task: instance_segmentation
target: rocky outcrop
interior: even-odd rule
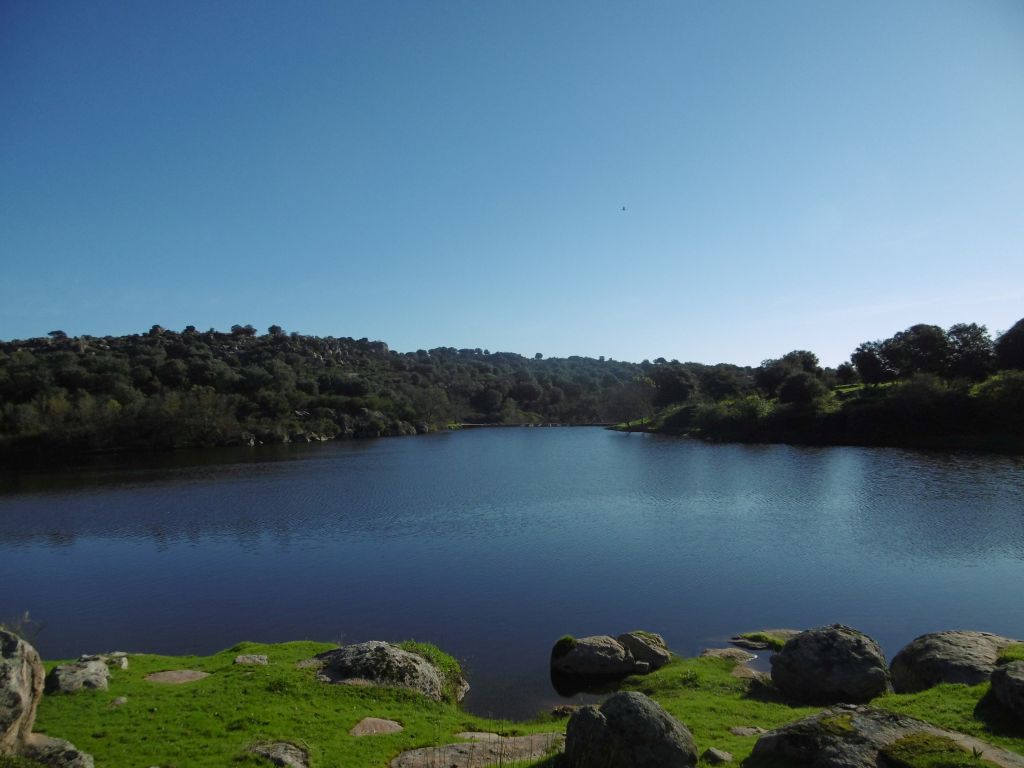
[[[12,755],[17,753],[30,733],[34,721],[37,704],[43,692],[45,672],[38,654],[32,646],[13,633],[0,630],[0,755]]]
[[[31,734],[21,752],[21,755],[52,768],[94,768],[94,760],[92,756],[81,751],[68,741],[39,734]]]
[[[405,729],[399,722],[392,720],[373,717],[365,717],[357,723],[348,731],[351,736],[359,737],[401,732]]]
[[[31,732],[38,704],[43,694],[45,685],[44,669],[37,652],[31,645],[13,633],[0,629],[0,757],[23,756],[54,768],[93,768],[93,758],[77,749],[67,741]],[[106,670],[105,664],[97,661],[102,667]]]
[[[885,658],[878,644],[866,635],[854,629],[839,624],[805,631],[788,640],[780,652],[771,658],[771,678],[776,687],[789,698],[803,702],[820,704],[865,702],[891,689]]]
[[[621,692],[610,697],[599,708],[591,706],[579,709],[569,720],[566,733],[565,766],[569,768],[586,768],[599,765],[603,768],[688,768],[697,764],[698,755],[695,743],[688,729],[649,697],[635,692]]]
[[[634,674],[645,674],[666,664],[671,660],[671,655],[663,638],[659,634],[638,630],[615,637],[601,635],[576,638],[568,636],[562,638],[553,646],[550,662],[551,669],[554,674],[582,680],[598,680],[619,678]]]
[[[408,750],[392,760],[389,768],[483,768],[490,766],[514,764],[539,759],[562,745],[564,738],[561,733],[538,733],[514,737],[505,737],[492,733],[469,732],[457,734],[458,738],[464,738],[468,741]]]
[[[309,762],[306,750],[287,742],[255,743],[249,747],[248,751],[270,762],[274,765],[286,768],[308,768]]]
[[[768,732],[759,738],[751,754],[750,765],[783,763],[811,768],[877,768],[881,765],[900,764],[899,758],[909,754],[916,757],[935,756],[963,753],[969,758],[973,749],[983,752],[986,760],[1004,768],[1024,768],[1024,758],[962,734],[945,731],[913,718],[870,707],[847,705],[829,709],[815,715]]]
[[[194,670],[166,670],[149,674],[144,677],[144,680],[157,683],[177,685],[190,683],[210,677],[210,673]]]
[[[94,660],[75,662],[54,667],[45,679],[45,692],[49,694],[56,693],[69,693],[83,689],[90,689],[107,690],[109,682],[110,674],[108,667],[105,661],[98,659]]]
[[[742,664],[755,660],[757,656],[739,648],[706,648],[701,651],[700,656],[723,659]]]
[[[236,656],[233,663],[236,665],[268,665],[269,661],[267,655],[257,654],[243,654]]]
[[[976,685],[988,680],[995,668],[1000,651],[1007,646],[1018,641],[994,634],[974,631],[944,631],[922,635],[915,639],[896,654],[891,663],[892,682],[896,691],[901,693],[920,691],[941,683],[960,683],[968,685]]]
[[[648,664],[650,672],[660,668],[671,662],[671,654],[665,641],[661,635],[655,633],[639,630],[622,634],[616,638],[621,645],[632,654],[633,658],[638,662]]]
[[[754,650],[778,650],[787,641],[799,634],[802,630],[786,628],[772,628],[746,632],[730,638],[729,642],[739,647]]]
[[[436,701],[445,699],[445,682],[440,671],[426,659],[392,644],[380,641],[369,641],[362,643],[346,646],[319,654],[316,658],[323,664],[316,675],[320,681],[330,683],[342,683],[354,681],[363,681],[376,686],[404,688],[415,690]],[[455,684],[456,700],[461,700],[470,687],[461,677]]]
[[[996,668],[991,677],[991,692],[996,700],[1020,721],[1024,724],[1024,661],[1014,661]]]

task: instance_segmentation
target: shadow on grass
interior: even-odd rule
[[[990,690],[978,702],[973,712],[974,716],[985,724],[987,730],[997,736],[1013,738],[1024,738],[1024,724],[1019,721],[1001,705]]]

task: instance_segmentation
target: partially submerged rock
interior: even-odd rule
[[[319,681],[330,683],[345,683],[353,680],[366,681],[375,686],[404,688],[415,690],[436,701],[442,701],[445,697],[445,683],[441,671],[425,658],[384,641],[368,641],[331,650],[317,656],[323,663],[317,674]],[[455,698],[461,700],[470,687],[461,677],[455,687]]]
[[[739,647],[754,650],[779,650],[790,639],[800,634],[801,630],[788,628],[773,628],[742,633],[730,638],[729,642]]]
[[[616,639],[626,650],[630,652],[635,660],[640,663],[648,663],[650,671],[656,670],[671,662],[671,654],[663,637],[656,633],[640,630],[630,632],[619,635]]]
[[[1014,661],[996,669],[991,675],[991,692],[996,700],[1020,721],[1024,724],[1024,661]]]
[[[587,768],[592,765],[607,768],[687,768],[696,765],[698,757],[696,746],[688,729],[649,697],[637,692],[619,692],[608,699],[599,707],[583,707],[570,717],[566,733],[565,765],[569,768]]]
[[[410,750],[401,754],[390,762],[390,768],[481,768],[488,766],[514,764],[538,759],[561,747],[565,737],[559,733],[539,733],[514,737],[505,737],[490,733],[459,733],[458,737],[469,739],[467,741]]]
[[[38,654],[32,646],[13,633],[0,630],[0,755],[13,755],[19,750],[30,733],[34,721],[37,704],[43,692],[45,672]]]
[[[913,718],[870,707],[849,705],[836,707],[768,732],[759,738],[751,754],[752,765],[757,765],[760,760],[777,761],[810,768],[877,768],[881,765],[888,765],[902,754],[922,755],[952,751],[971,754],[973,749],[983,753],[985,759],[1004,768],[1024,768],[1024,758],[962,734],[946,731]]]
[[[271,762],[275,765],[287,768],[308,768],[308,753],[303,749],[293,744],[286,742],[268,742],[254,744],[249,747],[248,751]]]
[[[734,661],[740,664],[744,664],[757,658],[757,655],[750,653],[739,648],[704,648],[699,655],[702,657],[707,657],[724,659]]]
[[[852,628],[837,624],[803,632],[790,639],[779,653],[771,657],[771,678],[776,687],[789,698],[806,703],[862,703],[891,690],[885,658],[878,644],[868,636]]]
[[[892,682],[896,691],[903,693],[920,691],[941,683],[960,683],[968,685],[976,685],[988,680],[996,666],[1000,652],[1006,647],[1018,641],[990,633],[958,630],[925,634],[915,639],[896,654],[891,663]]]
[[[97,659],[88,661],[75,662],[56,666],[47,676],[45,680],[45,693],[68,693],[84,689],[107,690],[109,682],[110,674],[107,664],[102,660]]]

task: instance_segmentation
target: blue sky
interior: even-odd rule
[[[863,340],[886,337],[915,323],[979,322],[1003,331],[1024,314],[1024,2],[988,0],[899,2],[380,2],[53,2],[0,0],[0,339],[23,338],[58,330],[99,335],[142,332],[155,323],[174,329],[280,324],[288,331],[381,339],[400,351],[443,346],[637,360],[658,357],[750,364],[802,347],[837,365]]]

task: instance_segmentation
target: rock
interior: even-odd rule
[[[266,655],[254,654],[243,654],[235,657],[234,662],[235,665],[268,665],[268,658]]]
[[[270,742],[252,744],[248,749],[249,752],[265,759],[277,766],[282,766],[286,768],[308,768],[308,754],[305,750],[287,742]]]
[[[1024,723],[1024,661],[1014,661],[996,668],[991,677],[991,691],[996,700]]]
[[[345,682],[352,679],[365,680],[376,686],[405,688],[418,691],[437,702],[445,698],[445,685],[440,671],[426,659],[389,643],[380,641],[369,641],[332,650],[316,656],[325,663],[316,675],[320,681],[331,683]],[[457,683],[456,698],[461,701],[469,687],[465,680],[461,679]]]
[[[400,732],[404,730],[403,726],[399,723],[392,720],[370,717],[365,717],[349,730],[349,734],[357,737]]]
[[[21,755],[53,768],[94,768],[94,760],[92,756],[81,751],[68,741],[39,734],[32,734],[26,742]]]
[[[662,636],[657,634],[640,630],[619,635],[616,639],[629,651],[638,663],[646,662],[651,670],[659,669],[671,661],[671,654]]]
[[[30,644],[11,632],[0,630],[0,755],[11,755],[18,751],[31,732],[38,703],[43,693],[45,672],[38,654]]]
[[[389,764],[393,768],[477,768],[536,760],[561,747],[565,737],[559,733],[540,733],[515,737],[503,737],[496,734],[474,733],[457,734],[471,741],[415,749],[402,753]]]
[[[634,672],[636,661],[628,649],[612,636],[603,635],[578,638],[570,643],[564,638],[554,645],[551,657],[551,670],[557,673],[584,678],[605,678],[624,677]]]
[[[968,685],[977,685],[989,679],[996,665],[997,658],[1001,650],[1017,640],[988,633],[972,631],[944,631],[922,635],[915,639],[897,653],[891,664],[892,681],[896,691],[901,693],[921,691],[940,683],[962,683]]]
[[[565,760],[568,766],[601,766],[605,768],[682,768],[696,765],[698,755],[692,736],[686,727],[667,713],[661,706],[645,695],[634,692],[620,692],[610,697],[599,707],[582,707],[571,717],[567,726]]]
[[[77,691],[85,688],[92,689],[107,690],[110,676],[109,670],[105,662],[101,660],[82,661],[56,666],[47,676],[45,680],[45,693],[67,693]]]
[[[805,631],[788,640],[782,650],[771,657],[771,678],[776,687],[785,695],[798,701],[810,703],[862,703],[891,690],[885,658],[877,643],[866,635],[854,629],[839,624]]]
[[[965,735],[947,731],[909,717],[870,707],[846,705],[833,708],[766,733],[759,738],[751,754],[754,762],[761,759],[814,768],[874,768],[895,763],[891,758],[899,754],[925,756],[932,750],[943,750],[957,754],[962,750],[968,758],[974,749],[984,752],[985,759],[1002,768],[1024,768],[1024,758]]]
[[[79,657],[78,662],[102,661],[109,666],[123,669],[127,669],[129,665],[127,657],[128,653],[118,651],[105,654],[84,654]]]
[[[193,670],[168,670],[149,674],[144,677],[145,681],[167,684],[184,684],[200,680],[209,677],[209,673]]]
[[[555,705],[550,711],[553,718],[560,719],[564,719],[569,717],[579,709],[580,705]]]
[[[725,659],[735,661],[738,663],[743,664],[756,659],[757,655],[748,652],[737,648],[706,648],[701,651],[700,656]]]
[[[765,729],[757,726],[735,726],[729,728],[730,733],[736,736],[744,737],[761,735],[767,732]]]
[[[117,708],[125,705],[128,701],[128,697],[124,696],[119,696],[112,701],[110,705],[111,708]]]
[[[753,650],[775,650],[774,645],[766,640],[757,639],[750,637],[744,637],[743,635],[763,636],[773,638],[784,643],[801,633],[801,630],[784,628],[775,628],[773,629],[766,629],[749,632],[729,638],[729,642],[737,646]]]
[[[715,765],[719,764],[728,763],[733,761],[733,755],[726,751],[715,748],[708,748],[701,756],[702,760],[709,764]]]

